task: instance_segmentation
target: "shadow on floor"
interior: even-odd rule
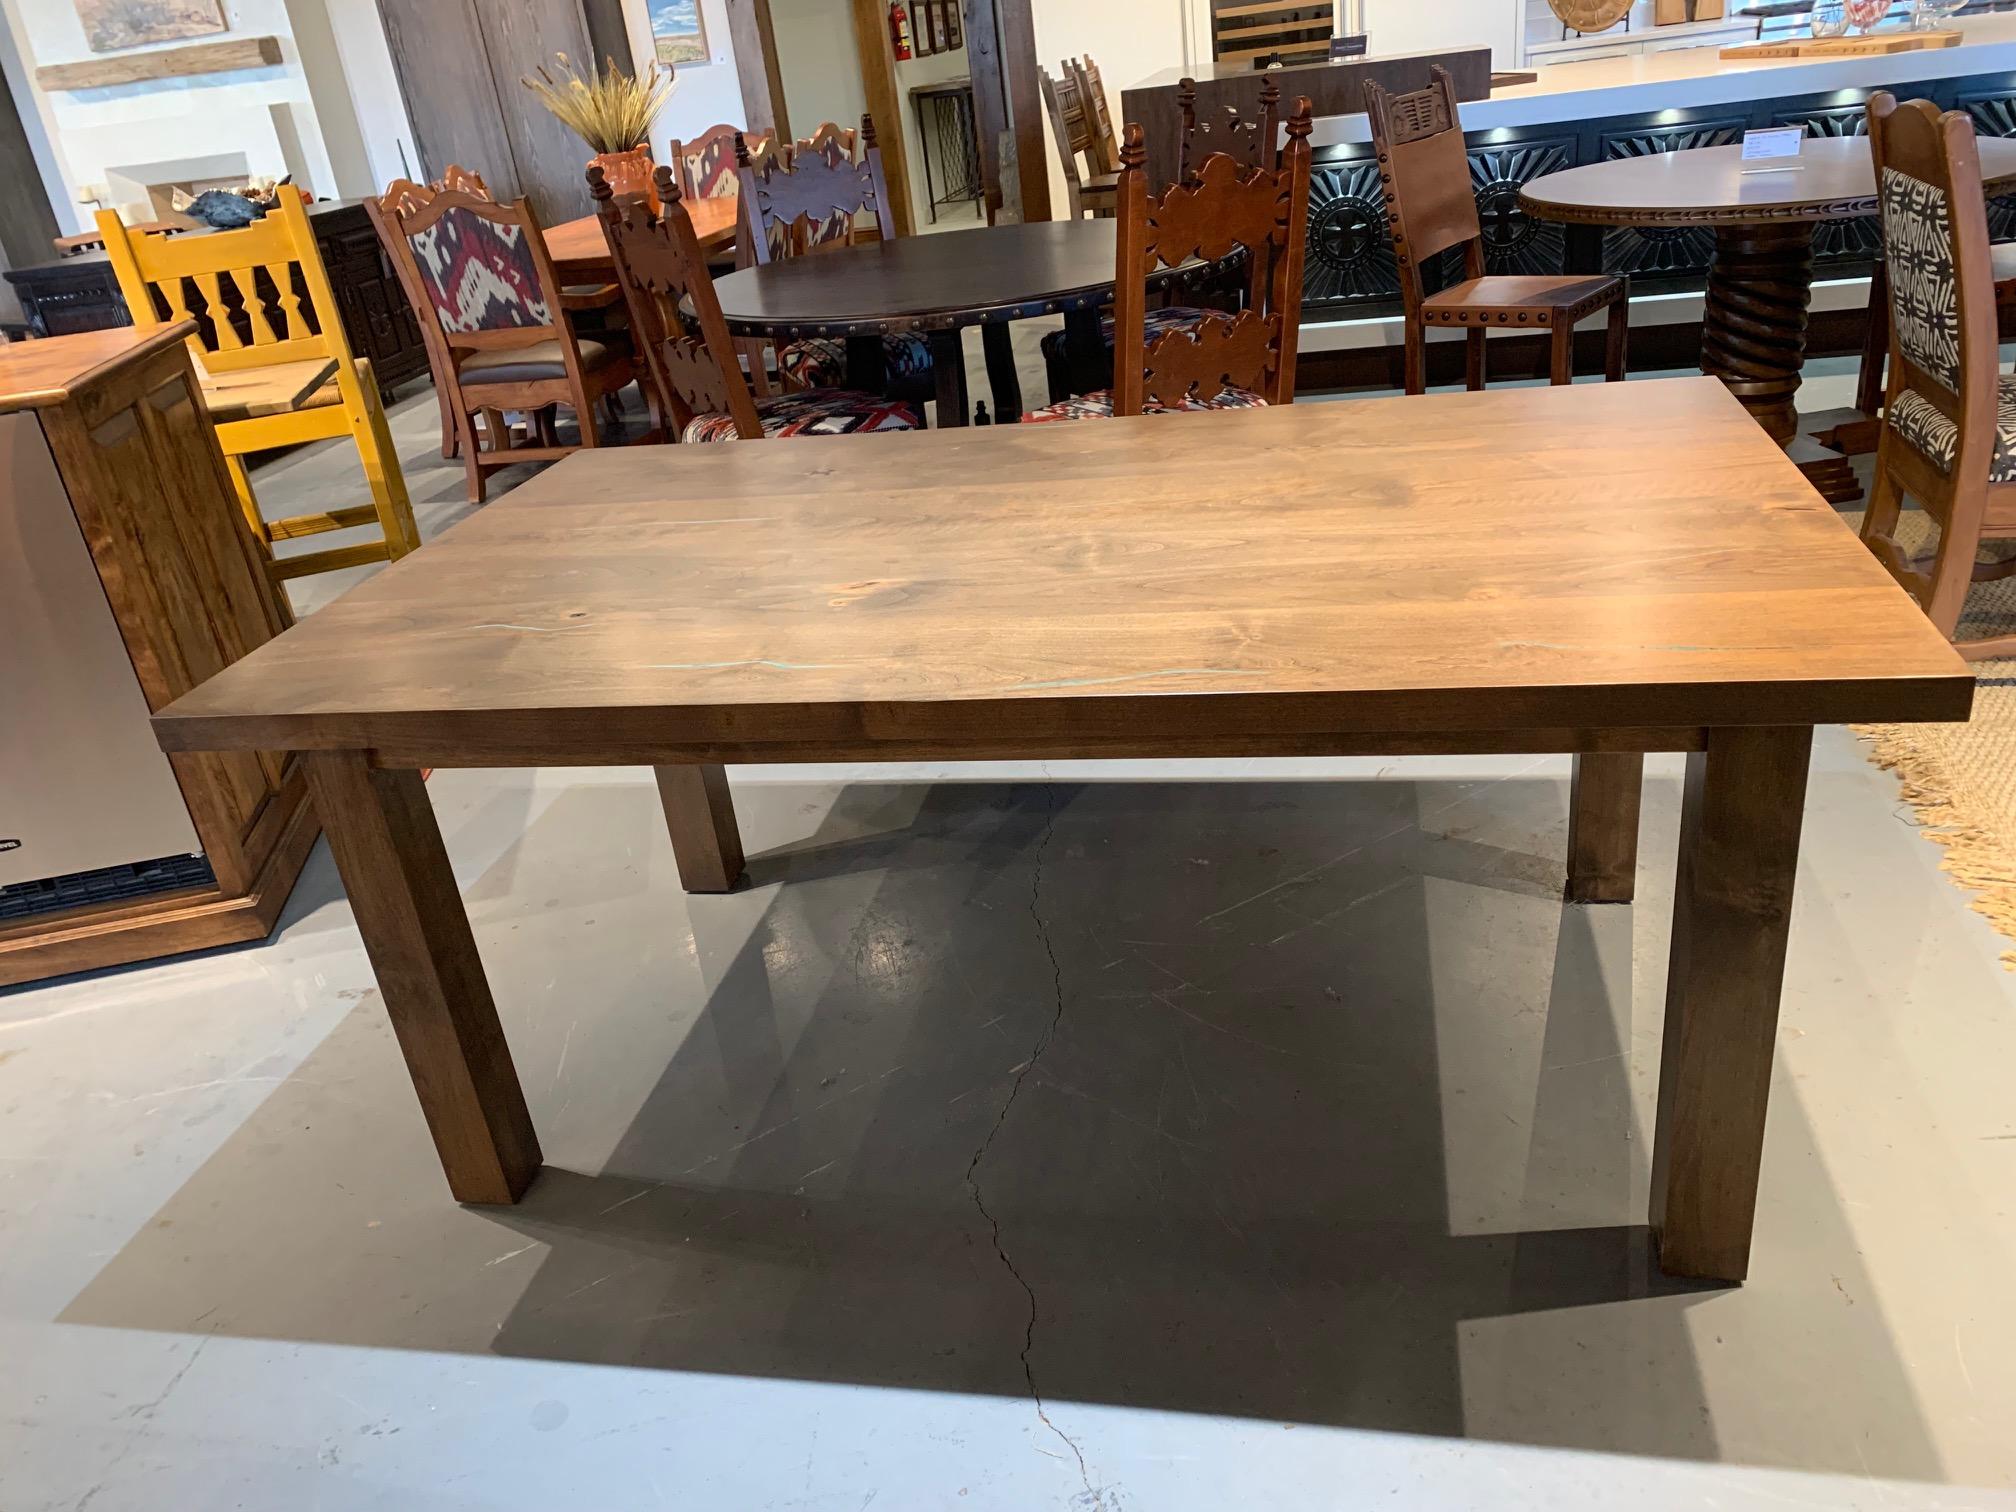
[[[726,899],[679,896],[648,783],[568,786],[541,810],[498,800],[521,835],[467,889],[549,1167],[518,1209],[458,1210],[446,1197],[379,1005],[365,1001],[74,1300],[63,1321],[1017,1395],[1707,1459],[1721,1457],[1688,1317],[1707,1297],[1658,1276],[1643,1228],[1650,1086],[1633,1044],[1633,911],[1559,904],[1559,782],[761,785],[738,787],[755,886]],[[1879,1315],[1871,1308],[1828,1334],[1856,1365],[1830,1381],[1890,1424],[1874,1473],[1931,1476],[1939,1469]],[[1809,1140],[1781,1137],[1774,1149],[1828,1188]],[[1822,1453],[1787,1445],[1783,1462],[1861,1472]],[[575,872],[600,884],[572,906]]]

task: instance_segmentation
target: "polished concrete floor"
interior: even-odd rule
[[[0,994],[0,1508],[681,1509],[1419,1507],[2007,1507],[2016,1504],[2016,1098],[2016,976],[1852,735],[1826,730],[1816,750],[1751,1280],[1740,1289],[1673,1285],[1650,1267],[1643,1224],[1678,803],[1678,762],[1652,762],[1637,905],[1586,909],[1560,903],[1567,762],[1553,758],[735,770],[751,882],[728,897],[684,896],[645,771],[439,772],[430,783],[549,1166],[518,1209],[459,1209],[448,1198],[331,865],[319,849],[271,943]],[[459,474],[440,470],[426,394],[395,417],[429,534],[461,514]],[[324,491],[349,461],[323,452],[267,469],[268,502]]]

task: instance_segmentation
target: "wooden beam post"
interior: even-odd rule
[[[998,0],[1000,31],[1000,63],[1014,136],[1023,218],[1027,223],[1052,219],[1049,158],[1046,142],[1045,111],[1039,84],[1031,0]]]
[[[745,127],[751,133],[774,131],[779,142],[788,142],[792,135],[776,46],[770,0],[725,0],[733,52],[744,107]]]
[[[907,161],[907,129],[896,79],[886,0],[852,0],[852,15],[869,113],[874,121],[888,187],[894,235],[908,236],[914,233],[915,220],[910,201]]]

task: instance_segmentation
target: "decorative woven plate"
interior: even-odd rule
[[[1579,32],[1598,32],[1608,29],[1623,19],[1632,8],[1632,0],[1548,0],[1549,8],[1565,25]]]

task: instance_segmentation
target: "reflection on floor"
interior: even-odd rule
[[[1848,734],[1827,731],[1818,746],[1751,1282],[1738,1290],[1675,1286],[1649,1266],[1643,1224],[1678,801],[1678,762],[1653,761],[1637,905],[1570,909],[1559,902],[1567,764],[1560,759],[1064,764],[1048,768],[736,769],[751,884],[718,899],[683,895],[645,771],[440,772],[432,791],[549,1162],[521,1208],[461,1209],[449,1202],[326,852],[319,849],[273,943],[0,995],[0,1507],[636,1508],[1212,1508],[1252,1506],[2004,1506],[2016,1472],[2016,1303],[2009,1295],[2016,1015],[1996,936],[1967,911]],[[422,394],[395,417],[428,534],[465,512]],[[270,507],[328,485],[341,457],[297,456],[261,477]]]

